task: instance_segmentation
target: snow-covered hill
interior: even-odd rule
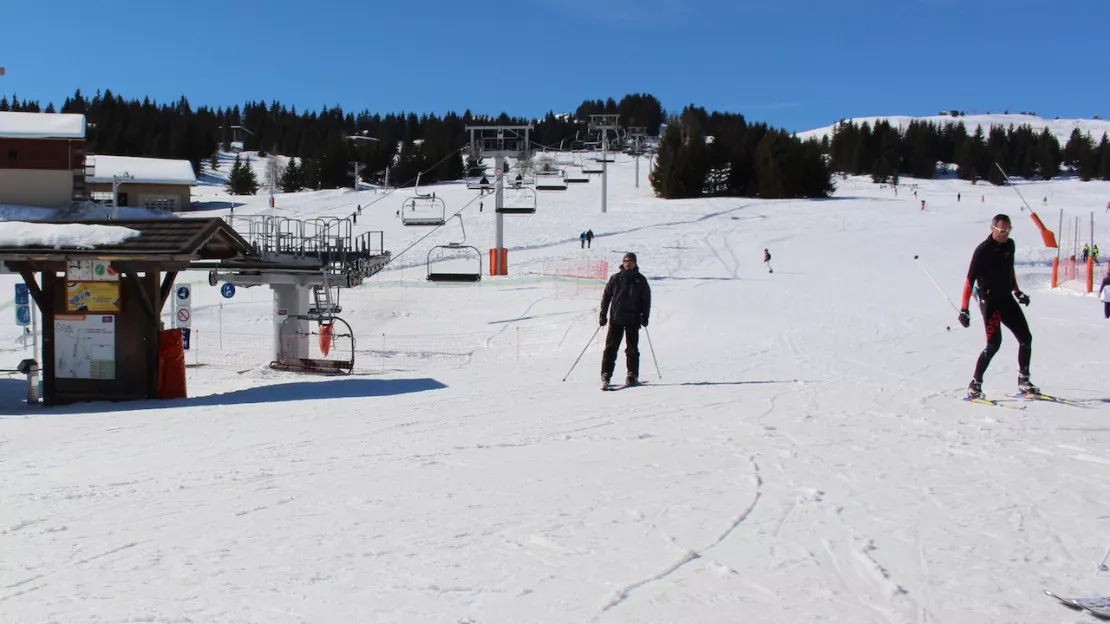
[[[886,120],[893,126],[905,129],[912,121],[932,122],[939,125],[963,123],[970,134],[979,126],[984,127],[984,133],[994,126],[1015,126],[1028,125],[1038,132],[1047,126],[1062,144],[1066,144],[1073,130],[1077,128],[1084,133],[1089,133],[1097,143],[1104,133],[1110,132],[1110,121],[1085,119],[1048,119],[1036,116],[1016,114],[985,114],[954,117],[946,115],[920,117],[902,116],[885,116],[859,117],[848,120],[860,124],[867,122],[873,124],[880,120]],[[816,138],[820,140],[822,136],[831,136],[836,124],[798,133],[800,139]]]

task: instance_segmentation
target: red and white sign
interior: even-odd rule
[[[496,168],[495,171],[495,176],[500,177],[503,175],[503,170],[500,168]]]
[[[190,308],[186,307],[179,307],[177,311],[177,318],[179,327],[189,327],[191,318],[191,312]]]

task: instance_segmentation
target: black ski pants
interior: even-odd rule
[[[1104,302],[1104,317],[1108,319],[1110,319],[1110,302]]]
[[[611,376],[614,371],[618,350],[623,336],[626,343],[626,368],[629,375],[638,378],[639,362],[638,340],[640,325],[622,325],[610,322],[606,339],[602,362],[602,375]]]
[[[974,373],[974,379],[981,382],[984,374],[991,360],[1000,348],[1002,340],[1001,325],[1007,327],[1018,341],[1018,353],[1019,375],[1029,375],[1032,336],[1025,317],[1017,301],[1007,294],[1007,296],[995,299],[985,299],[980,302],[980,307],[984,321],[987,341],[986,346],[979,356]]]

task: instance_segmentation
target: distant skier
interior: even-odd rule
[[[924,211],[926,208],[926,202],[925,200],[921,200],[920,209],[922,211]]]
[[[1095,244],[1091,251],[1094,263],[1097,264],[1099,259],[1099,249],[1097,244]]]
[[[961,200],[962,193],[958,193],[957,196],[957,201],[960,202]]]
[[[1103,280],[1100,287],[1100,298],[1103,303],[1104,311],[1104,316],[1106,319],[1110,319],[1110,273],[1108,273]]]
[[[1019,393],[1039,393],[1039,389],[1029,381],[1032,337],[1027,321],[1018,304],[1029,306],[1030,298],[1019,289],[1014,268],[1015,244],[1009,237],[1012,228],[1010,218],[1004,214],[998,214],[992,219],[990,235],[974,250],[963,291],[958,319],[961,325],[966,328],[970,326],[969,303],[973,288],[978,287],[979,303],[984,321],[987,341],[985,349],[980,353],[967,393],[969,398],[979,398],[983,395],[981,387],[983,376],[991,360],[1001,346],[1000,325],[1006,325],[1018,341],[1018,362],[1019,366],[1018,389]]]
[[[767,267],[769,273],[773,273],[773,269],[770,263],[771,261],[771,255],[766,247],[763,253],[763,262]]]
[[[1089,244],[1085,244],[1082,250],[1082,261],[1085,263],[1090,255],[1091,250]]]
[[[592,241],[594,237],[594,233],[593,233],[592,229],[588,229],[586,233],[587,248],[592,248]]]
[[[610,278],[603,292],[599,322],[604,327],[611,315],[613,321],[608,330],[603,355],[601,371],[602,390],[609,389],[610,380],[615,368],[617,354],[622,338],[626,340],[626,386],[638,385],[639,357],[638,346],[639,328],[648,326],[651,302],[650,288],[646,279],[638,270],[636,253],[628,252],[623,257],[621,270]]]
[[[584,231],[582,232],[581,232],[579,237],[580,243],[580,248],[584,249],[586,245],[587,236],[585,231]]]

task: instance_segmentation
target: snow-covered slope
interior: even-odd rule
[[[1110,132],[1110,121],[1085,119],[1047,119],[1031,115],[1009,114],[986,114],[954,117],[946,115],[929,116],[925,117],[891,116],[860,117],[849,120],[859,124],[867,122],[873,125],[880,120],[886,120],[893,126],[905,129],[912,121],[932,122],[939,125],[963,123],[970,133],[974,132],[976,127],[982,126],[985,132],[994,126],[1015,126],[1028,125],[1038,132],[1048,127],[1062,145],[1066,143],[1074,129],[1078,128],[1081,132],[1090,134],[1097,143],[1105,133]],[[796,135],[802,139],[815,138],[820,140],[822,136],[831,136],[836,124],[799,133]]]
[[[610,168],[609,211],[601,215],[599,181],[542,194],[535,216],[505,218],[510,274],[465,286],[431,285],[423,279],[429,249],[462,238],[457,219],[440,229],[404,227],[394,215],[408,193],[338,190],[279,195],[272,210],[266,197],[230,198],[211,188],[201,215],[266,214],[300,219],[350,215],[363,206],[355,231],[381,230],[398,260],[374,280],[342,294],[343,316],[357,334],[355,375],[338,380],[271,372],[273,300],[268,289],[244,289],[224,300],[202,272],[191,272],[194,338],[187,400],[27,408],[18,375],[0,381],[0,622],[152,622],[689,623],[1056,623],[1089,621],[1041,595],[1044,588],[1071,595],[1110,594],[1110,576],[1092,574],[1106,547],[1110,503],[1110,393],[1105,382],[1110,325],[1094,297],[1047,288],[1046,249],[1011,188],[925,179],[895,192],[862,178],[841,179],[836,197],[826,201],[764,201],[730,197],[667,201],[652,197],[642,160],[640,189],[634,186],[634,163],[620,154]],[[1009,401],[1022,411],[959,401],[984,340],[981,323],[964,330],[946,297],[957,301],[971,252],[998,211],[1013,215],[1020,285],[1033,297],[1027,313],[1034,336],[1033,377],[1052,393],[1087,401],[1087,407]],[[601,394],[597,283],[564,284],[542,277],[551,263],[618,259],[634,250],[654,292],[651,324],[640,341],[642,388]],[[1110,241],[1110,183],[1067,180],[1020,183],[1049,225],[1096,213],[1096,241]],[[484,251],[493,245],[495,216],[463,184],[442,184],[434,191],[465,218],[467,242]],[[0,369],[26,358],[7,298],[19,276],[0,276]],[[1015,387],[1015,343],[1006,331],[985,381],[987,395],[1001,397]],[[598,237],[582,250],[577,235],[590,228]],[[773,254],[773,275],[761,263],[765,247]]]

